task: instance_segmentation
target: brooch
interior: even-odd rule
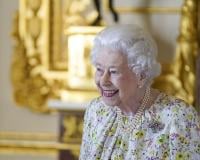
[[[153,131],[151,132],[156,133],[162,130],[162,128],[163,130],[165,125],[159,121],[155,119],[154,119],[150,121],[148,127]]]

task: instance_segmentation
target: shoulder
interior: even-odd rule
[[[163,94],[161,98],[159,103],[162,107],[164,111],[167,111],[171,113],[171,115],[176,116],[183,116],[190,114],[195,114],[193,115],[198,116],[198,114],[194,107],[183,100],[174,96],[169,95],[164,93],[161,94]]]
[[[96,98],[92,100],[88,103],[86,107],[85,118],[90,119],[96,121],[94,120],[98,118],[96,117],[100,117],[102,118],[111,113],[112,113],[112,109],[113,110],[110,106],[106,106],[101,100],[99,96],[98,98]]]
[[[158,103],[159,104],[159,108],[163,117],[165,117],[168,121],[173,123],[175,124],[184,125],[184,127],[190,127],[194,126],[198,127],[199,125],[199,117],[197,112],[194,107],[190,105],[181,99],[173,96],[162,93],[163,94]]]
[[[88,117],[90,114],[95,113],[98,108],[98,107],[100,104],[100,98],[98,97],[91,100],[91,101],[86,104],[85,117]]]
[[[100,103],[100,98],[98,97],[91,100],[91,101],[86,104],[86,112],[93,110],[95,110]]]

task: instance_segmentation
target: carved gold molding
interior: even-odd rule
[[[66,26],[63,28],[61,21],[61,2],[56,0],[20,0],[19,12],[15,14],[12,35],[15,40],[15,44],[12,64],[11,69],[11,78],[13,86],[14,99],[18,105],[30,108],[32,111],[45,113],[52,112],[47,106],[47,102],[49,98],[62,98],[62,93],[71,92],[76,96],[82,94],[81,100],[92,98],[97,94],[91,77],[83,77],[81,74],[80,77],[73,77],[71,73],[72,67],[68,66],[69,61],[65,61],[67,67],[62,68],[62,61],[58,61],[68,54],[67,51],[61,55],[57,54],[61,52],[63,42],[61,41],[62,37],[66,38],[71,35],[70,31],[73,31],[73,27]],[[89,33],[91,28],[83,27],[84,35],[96,34],[99,31],[98,27],[94,27],[94,32]],[[88,65],[87,60],[83,59],[86,63],[85,68],[92,68]],[[85,52],[89,52],[89,48],[85,47]],[[71,33],[75,35],[78,33]],[[90,57],[83,57],[88,59]],[[78,26],[79,30],[81,27]],[[66,45],[67,47],[67,40]]]
[[[0,153],[14,154],[18,153],[25,154],[54,154],[52,155],[59,154],[57,153],[61,150],[68,150],[71,152],[79,152],[80,148],[80,145],[78,144],[70,144],[55,142],[46,142],[34,141],[14,140],[0,140]]]
[[[57,136],[53,134],[49,133],[37,133],[17,132],[0,132],[0,153],[3,154],[25,154],[40,155],[38,154],[45,155],[54,155],[54,156],[58,154],[60,150],[67,150],[71,152],[72,154],[77,155],[78,152],[79,154],[80,147],[79,143],[67,143],[57,142]]]
[[[164,64],[163,69],[164,67],[164,71],[163,73],[157,80],[155,85],[156,87],[169,92],[183,99],[189,103],[195,105],[196,79],[196,60],[199,47],[198,36],[198,0],[185,0],[183,5],[182,7],[180,25],[180,32],[177,41],[176,56],[173,63],[168,64]],[[198,109],[198,106],[195,107]]]
[[[178,60],[179,60],[179,64],[181,62],[179,70],[179,78],[182,82],[183,87],[187,95],[187,99],[190,104],[194,104],[196,92],[196,63],[197,55],[199,51],[198,32],[198,0],[186,0],[184,3],[182,10],[182,16],[180,26],[180,34],[177,40],[178,44],[177,45],[177,51],[176,55]]]
[[[82,132],[83,126],[83,116],[71,115],[67,115],[69,116],[65,116],[62,122],[63,124],[64,130],[64,134],[62,138],[63,138],[62,141],[66,143],[75,143],[73,142],[81,143]]]
[[[5,131],[1,131],[0,134],[0,139],[9,140],[7,139],[12,140],[31,140],[35,141],[33,140],[40,141],[56,141],[58,139],[57,135],[50,133],[42,133],[38,132],[40,133],[36,132],[38,133],[26,132],[13,132]]]
[[[56,85],[55,84],[55,81],[47,80],[43,72],[48,68],[47,64],[45,60],[48,52],[49,46],[49,34],[48,36],[49,29],[48,22],[49,16],[48,11],[49,1],[39,0],[34,1],[30,0],[21,0],[20,5],[19,12],[15,15],[12,35],[15,39],[16,43],[14,50],[13,60],[11,70],[11,77],[14,89],[14,96],[15,100],[20,106],[24,106],[29,107],[33,110],[39,112],[48,112],[49,110],[46,105],[46,101],[50,95],[57,92],[52,92],[52,85]],[[62,85],[59,81],[56,84],[57,86]]]

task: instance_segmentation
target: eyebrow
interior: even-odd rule
[[[120,66],[118,65],[111,65],[113,66],[109,66],[109,68],[120,68]],[[100,65],[102,64],[96,63],[95,65],[98,66],[103,67],[105,66]]]

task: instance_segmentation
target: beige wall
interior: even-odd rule
[[[11,39],[12,21],[13,16],[18,7],[18,0],[0,0],[0,131],[25,132],[44,132],[56,134],[58,129],[58,115],[42,115],[30,112],[29,110],[23,108],[17,107],[13,100],[12,95],[12,88],[10,80],[10,69],[12,54],[12,49],[15,42]],[[26,160],[38,160],[58,159],[54,156],[52,157],[46,156],[47,157],[41,156],[19,155],[13,156],[15,155],[6,155],[0,153],[0,160]]]
[[[179,25],[180,15],[176,13],[170,12],[164,14],[160,13],[152,13],[151,15],[147,14],[129,13],[121,13],[120,18],[120,23],[129,24],[133,24],[131,23],[137,24],[141,26],[147,30],[152,34],[158,45],[158,53],[159,53],[158,57],[161,62],[170,62],[174,55],[175,51],[176,39],[179,33]],[[152,1],[146,0],[114,0],[115,2],[115,6],[120,9],[121,8],[130,8],[130,6],[139,7],[146,7],[144,6],[154,7],[179,8],[183,4],[184,0],[180,1],[168,0],[150,0]],[[112,18],[111,14],[107,13],[108,14],[104,15],[105,18],[109,24],[112,24]]]

